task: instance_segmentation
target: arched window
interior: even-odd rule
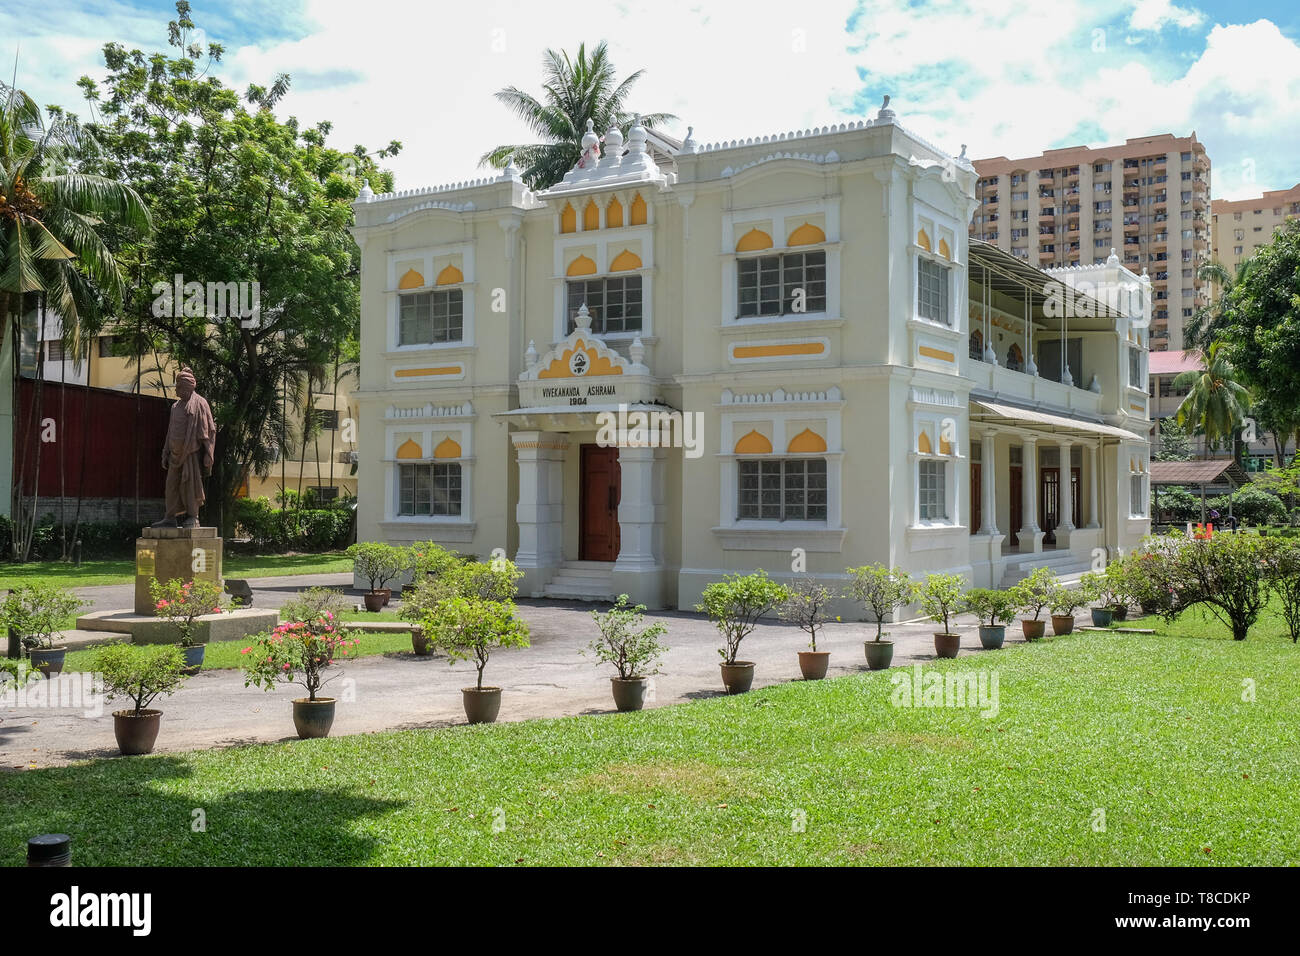
[[[1023,367],[1023,352],[1018,344],[1013,343],[1008,350],[1006,360],[1006,366],[1009,370],[1016,371],[1021,371]]]
[[[974,360],[983,361],[983,339],[982,332],[977,329],[971,332],[969,338],[969,357]]]

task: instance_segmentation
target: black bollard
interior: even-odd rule
[[[65,834],[44,834],[27,840],[27,867],[70,867],[71,837]]]

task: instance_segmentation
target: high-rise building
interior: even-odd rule
[[[1275,231],[1291,218],[1300,218],[1300,183],[1288,189],[1264,192],[1261,196],[1232,201],[1220,199],[1213,200],[1211,205],[1212,217],[1213,245],[1216,259],[1234,273],[1238,265],[1270,241]]]
[[[1208,303],[1209,287],[1196,276],[1200,266],[1210,260],[1210,159],[1194,133],[1185,138],[1168,134],[1128,139],[1124,144],[1094,148],[1078,146],[1047,150],[1036,156],[1014,159],[998,157],[975,161],[978,207],[970,224],[970,233],[1042,268],[1103,263],[1114,247],[1126,268],[1151,275],[1153,300],[1150,349],[1183,349],[1183,326],[1198,305]]]

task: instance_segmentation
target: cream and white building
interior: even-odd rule
[[[533,193],[512,167],[496,178],[357,199],[355,235],[362,251],[359,538],[405,543],[430,538],[481,558],[504,553],[525,572],[524,595],[606,598],[624,591],[650,606],[691,608],[705,585],[729,572],[762,568],[781,578],[801,569],[834,582],[851,566],[880,561],[916,572],[955,570],[977,584],[1010,582],[1038,563],[1066,572],[1084,570],[1096,552],[1130,547],[1147,531],[1149,282],[1110,262],[1046,273],[967,234],[976,205],[974,168],[907,131],[886,105],[872,120],[724,143],[671,142],[634,125],[625,144],[618,130],[583,138],[583,161],[555,187]],[[632,429],[610,438],[614,420]]]

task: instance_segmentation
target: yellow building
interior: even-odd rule
[[[1300,217],[1300,183],[1288,189],[1264,192],[1261,196],[1232,201],[1220,199],[1213,200],[1211,206],[1216,258],[1233,274],[1241,263],[1271,241],[1274,233],[1290,219]]]

